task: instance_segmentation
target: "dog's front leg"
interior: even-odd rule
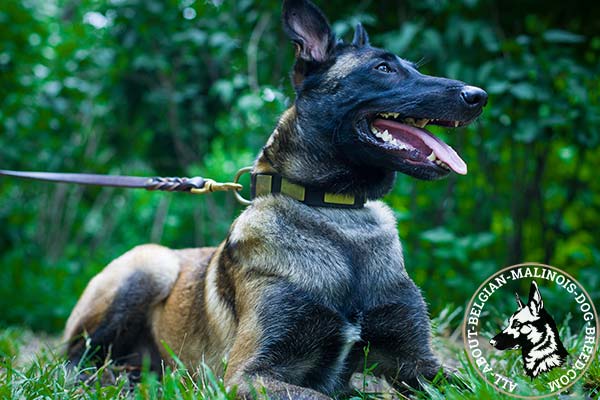
[[[345,359],[353,343],[348,336],[348,322],[335,311],[312,299],[310,295],[288,283],[280,282],[271,282],[258,291],[254,285],[254,294],[260,292],[259,297],[252,300],[255,305],[250,307],[246,306],[240,318],[235,341],[230,352],[225,380],[228,385],[237,385],[240,398],[252,398],[254,392],[260,396],[262,391],[272,399],[328,399],[330,395],[338,393],[346,388],[344,380]]]
[[[388,382],[401,392],[405,393],[411,391],[407,387],[420,388],[420,379],[432,380],[441,369],[440,362],[431,350],[431,342],[430,323],[423,300],[417,290],[411,286],[408,291],[413,293],[393,300],[394,302],[377,306],[365,313],[363,321],[363,338],[370,346],[368,360],[369,364],[377,364],[373,374],[384,376]]]
[[[261,399],[265,398],[286,400],[290,399],[297,400],[307,400],[311,399],[322,400],[331,398],[315,390],[290,383],[290,380],[300,384],[298,377],[290,370],[276,361],[278,354],[268,354],[260,343],[270,339],[265,337],[261,338],[257,337],[256,326],[246,325],[240,325],[241,328],[229,356],[228,365],[225,380],[228,386],[237,386],[237,397],[241,399]],[[297,373],[301,373],[303,368],[299,365]],[[302,363],[300,359],[290,360],[290,365],[294,360]],[[307,365],[311,360],[307,360]]]

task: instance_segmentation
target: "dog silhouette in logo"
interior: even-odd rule
[[[516,312],[511,315],[505,328],[490,340],[490,344],[499,350],[514,349],[521,349],[524,368],[527,375],[533,378],[563,364],[568,354],[559,337],[555,321],[544,308],[543,301],[536,282],[532,281],[530,288],[528,303],[523,305],[518,293],[515,292],[518,308]]]

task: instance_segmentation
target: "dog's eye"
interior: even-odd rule
[[[386,73],[392,73],[393,71],[393,70],[390,66],[390,65],[384,62],[384,63],[379,64],[375,69],[376,69],[379,71]]]

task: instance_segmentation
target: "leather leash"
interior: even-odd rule
[[[186,178],[188,177],[154,177],[120,176],[77,173],[64,173],[24,171],[0,170],[0,176],[6,176],[37,180],[54,182],[115,187],[132,188],[141,188],[152,191],[186,192],[194,194],[203,194],[218,191],[235,191],[236,193],[244,187],[238,183],[240,172],[236,176],[235,182],[228,182],[224,183],[200,177]]]
[[[251,175],[251,200],[243,198],[239,192],[243,187],[239,182],[241,175],[252,172],[252,167],[244,167],[237,172],[232,182],[217,182],[213,180],[200,177],[151,177],[123,176],[77,173],[63,173],[28,171],[0,170],[0,176],[6,176],[44,181],[90,185],[129,188],[141,188],[151,191],[186,192],[194,194],[204,194],[219,191],[232,191],[239,203],[249,206],[254,198],[273,194],[281,194],[295,199],[310,206],[340,208],[362,208],[366,200],[363,196],[345,195],[316,190],[292,183],[282,176],[274,173],[268,174],[257,173]]]

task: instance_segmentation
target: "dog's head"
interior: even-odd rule
[[[480,114],[487,101],[486,91],[455,80],[428,76],[420,73],[414,64],[382,49],[372,47],[365,29],[358,24],[351,44],[336,39],[326,18],[314,4],[306,0],[285,0],[283,6],[283,24],[286,32],[296,46],[296,61],[292,74],[292,80],[297,94],[296,109],[300,131],[316,142],[332,146],[323,150],[330,154],[341,155],[347,163],[359,168],[373,168],[385,171],[399,171],[420,179],[435,179],[444,177],[452,171],[465,175],[468,167],[452,148],[423,128],[429,125],[439,125],[454,128],[468,124]]]
[[[518,308],[516,312],[511,315],[505,328],[490,340],[490,344],[499,350],[523,348],[537,343],[542,339],[546,332],[545,326],[549,317],[544,311],[542,298],[535,281],[532,281],[529,294],[529,299],[527,305],[523,304],[517,292],[515,294]]]

